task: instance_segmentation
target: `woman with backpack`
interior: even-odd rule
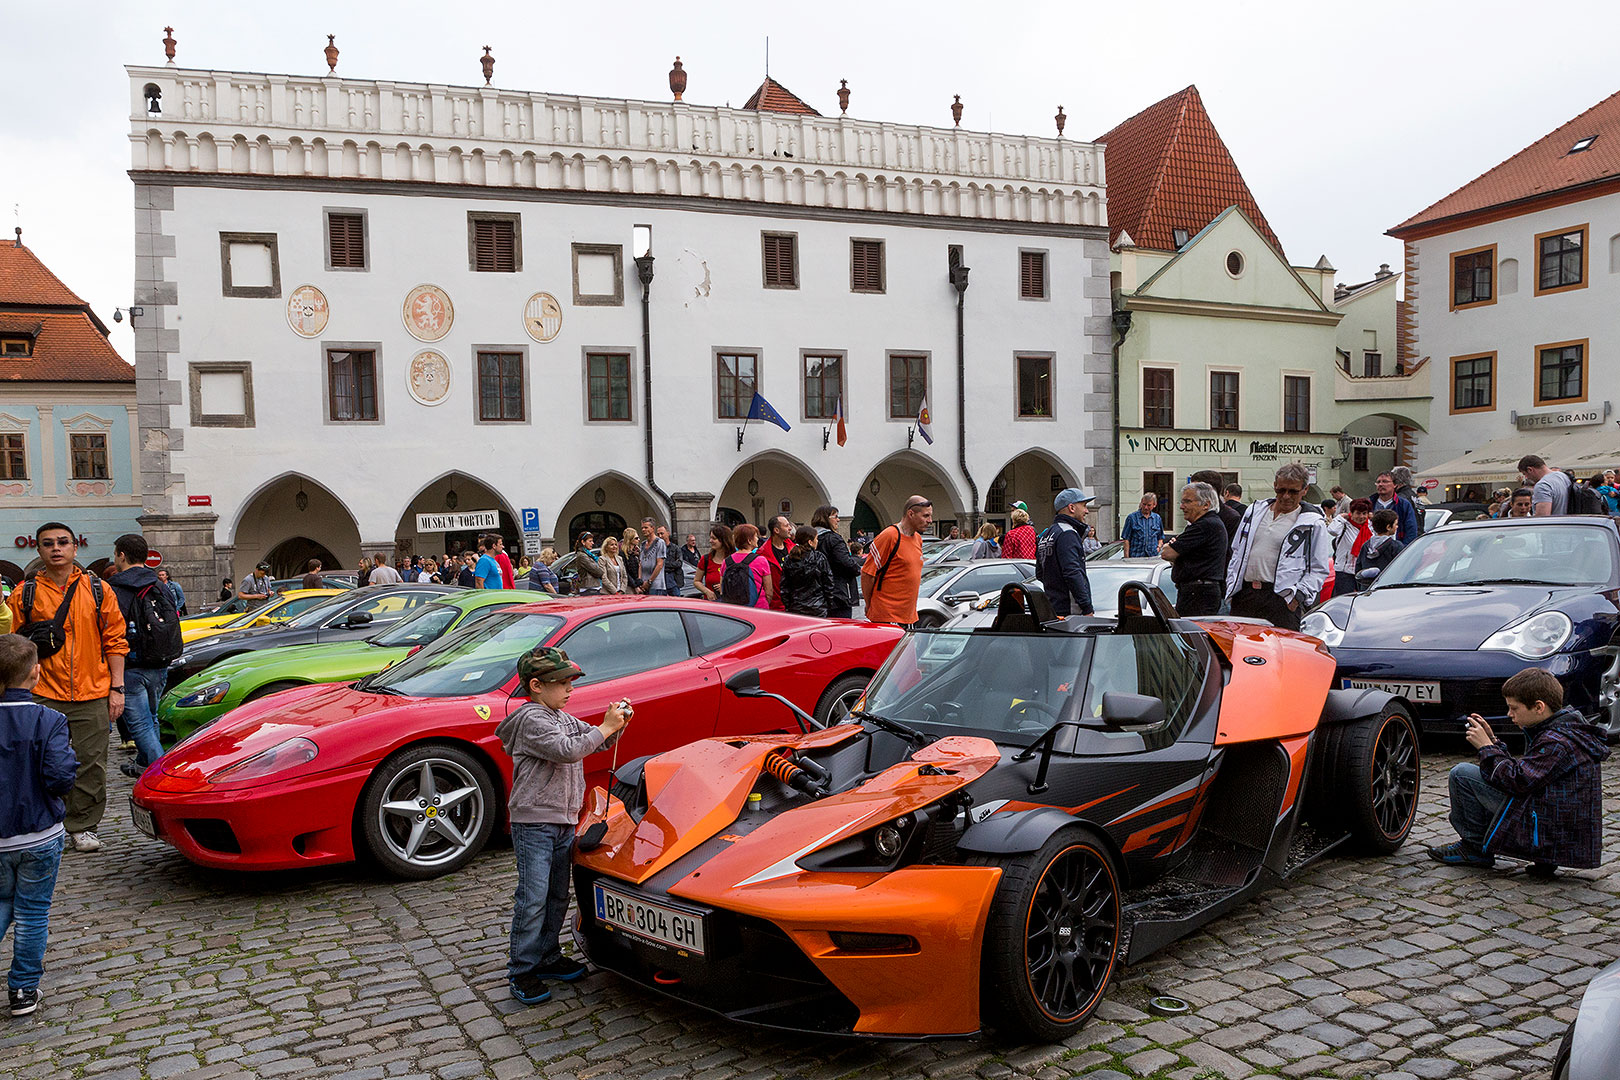
[[[611,535],[604,539],[598,564],[601,571],[601,592],[605,594],[617,594],[629,592],[630,588],[626,564],[620,553],[619,540]]]
[[[699,558],[698,573],[695,583],[705,599],[712,601],[719,599],[725,560],[736,551],[731,528],[723,523],[712,524],[709,531],[709,551]]]
[[[826,556],[817,549],[817,529],[810,525],[799,525],[794,533],[794,545],[782,562],[783,605],[788,612],[805,615],[826,617],[837,596],[830,564]]]
[[[770,608],[775,589],[772,565],[763,552],[756,549],[761,539],[759,530],[754,525],[742,524],[732,531],[737,550],[725,559],[722,573],[720,598],[723,602],[766,609]]]

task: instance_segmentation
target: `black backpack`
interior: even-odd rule
[[[880,564],[877,560],[878,554],[876,547],[876,540],[889,530],[886,529],[880,532],[868,546],[867,557],[868,562],[874,567],[874,577],[871,594],[865,598],[869,600],[881,589],[882,584],[895,555],[902,537],[898,525],[892,525],[888,527],[894,529],[896,533],[896,540],[895,547],[891,549],[890,556]]]
[[[144,667],[165,667],[180,655],[183,644],[179,617],[171,592],[159,581],[137,591],[131,600],[127,623],[127,632],[132,655]]]
[[[742,560],[732,561],[728,560],[721,577],[719,599],[724,602],[744,606],[752,606],[757,602],[758,594],[751,570],[751,564],[761,556],[757,550],[750,553]]]
[[[1575,475],[1567,470],[1562,470],[1570,481],[1570,485],[1567,500],[1567,514],[1572,515],[1608,515],[1607,501],[1591,486],[1578,480]]]

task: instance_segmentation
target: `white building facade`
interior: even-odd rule
[[[970,524],[1023,498],[1038,515],[1055,489],[1078,484],[1111,499],[1112,452],[1108,272],[1102,153],[1094,144],[746,110],[394,83],[188,70],[130,67],[137,238],[137,362],[148,536],[212,538],[216,564],[177,568],[199,581],[239,574],[263,557],[288,570],[311,553],[349,565],[363,553],[441,553],[493,519],[510,535],[524,525],[555,543],[648,516],[700,535],[715,516],[754,522],[783,511],[802,523],[821,502],[839,506],[848,523],[888,523],[910,493],[932,497],[937,519]],[[756,389],[793,430],[745,418]],[[849,438],[838,446],[835,415],[841,402]],[[916,429],[925,399],[932,444]]]

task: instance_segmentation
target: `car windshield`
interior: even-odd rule
[[[452,605],[439,603],[429,603],[410,613],[381,634],[370,639],[370,644],[383,647],[417,646],[435,640],[453,624],[462,609]]]
[[[559,616],[506,611],[479,619],[370,679],[364,688],[406,696],[436,698],[484,694],[496,689],[515,676],[519,656],[550,639],[563,622]]]
[[[356,593],[349,591],[324,598],[323,602],[307,609],[303,613],[289,621],[286,625],[300,629],[318,626],[337,609],[356,603]]]
[[[960,567],[952,566],[935,566],[926,568],[923,572],[920,582],[919,597],[931,597],[960,571]]]
[[[1550,524],[1544,525],[1506,525],[1488,528],[1446,529],[1421,536],[1405,548],[1376,580],[1375,589],[1403,586],[1454,586],[1495,584],[1535,584],[1551,586],[1605,586],[1615,575],[1615,543],[1612,532],[1599,525]]]

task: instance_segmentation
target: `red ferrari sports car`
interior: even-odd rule
[[[350,861],[366,853],[395,876],[421,879],[453,872],[477,854],[503,819],[512,766],[494,734],[497,723],[519,704],[516,659],[537,644],[560,645],[584,670],[569,711],[595,723],[611,701],[629,697],[637,715],[616,750],[623,760],[665,751],[704,737],[781,731],[795,723],[769,702],[741,702],[722,692],[725,680],[741,669],[762,668],[789,698],[824,721],[842,717],[902,636],[896,628],[671,598],[600,597],[535,603],[507,609],[445,636],[390,668],[355,683],[300,687],[244,704],[177,745],[139,778],[130,800],[136,826],[199,864],[236,869],[272,870]],[[602,752],[585,761],[589,782],[607,783],[610,755]]]

